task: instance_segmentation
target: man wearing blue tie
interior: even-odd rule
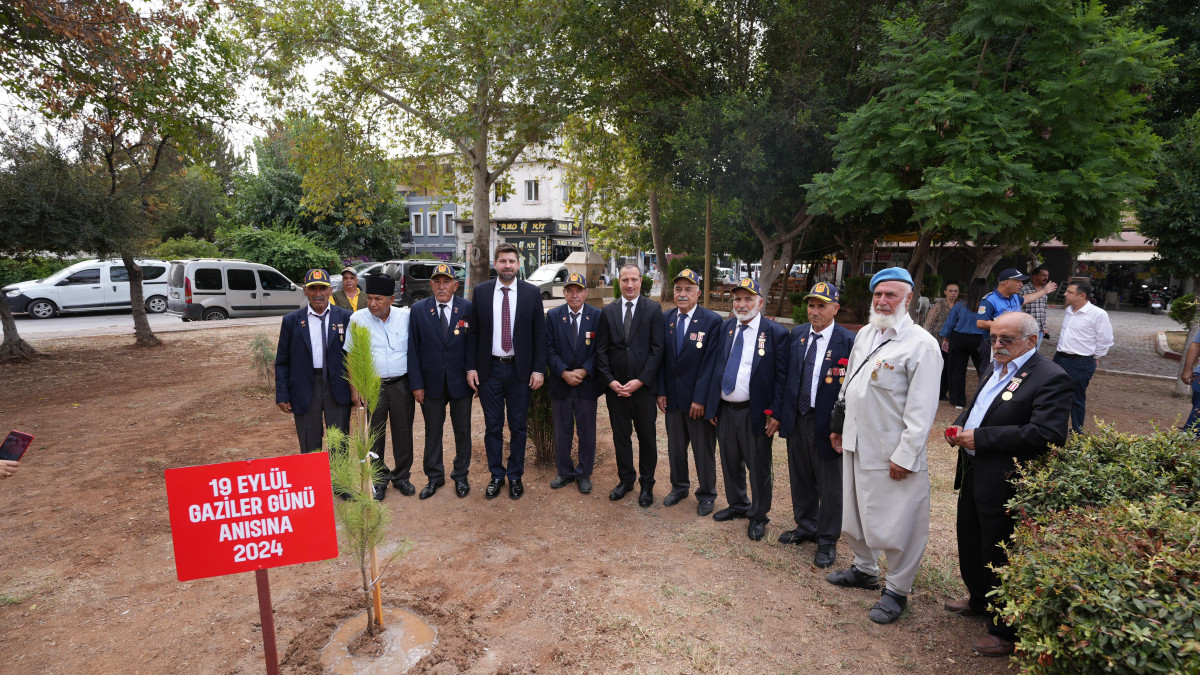
[[[553,490],[575,481],[581,494],[589,494],[592,488],[591,477],[595,461],[597,400],[601,390],[595,376],[595,334],[600,322],[601,310],[585,303],[587,293],[585,279],[579,273],[571,273],[562,287],[566,304],[553,308],[546,315],[548,371],[548,386],[554,423],[556,478],[549,484]],[[578,465],[572,459],[572,441],[577,429],[578,433]]]
[[[663,506],[671,507],[687,496],[690,489],[688,460],[688,445],[692,449],[698,481],[696,492],[698,516],[711,515],[716,495],[716,435],[711,420],[717,411],[707,405],[716,353],[714,345],[719,338],[721,319],[715,312],[696,305],[699,298],[699,276],[692,270],[684,269],[673,280],[676,307],[666,314],[663,362],[658,381],[658,406],[665,414],[671,490],[663,499]]]
[[[764,537],[772,495],[772,438],[780,427],[790,425],[793,413],[783,405],[788,373],[788,330],[760,314],[764,302],[760,287],[754,279],[744,278],[733,292],[733,317],[723,323],[717,348],[717,360],[710,388],[709,405],[718,410],[715,419],[728,507],[713,514],[714,520],[721,522],[737,518],[749,518],[747,536],[756,542]],[[747,497],[746,469],[750,476],[752,500]]]

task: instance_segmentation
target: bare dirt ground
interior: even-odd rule
[[[944,598],[960,594],[954,540],[953,452],[938,437],[955,412],[944,403],[931,439],[932,537],[907,615],[893,626],[876,626],[866,616],[876,593],[835,588],[810,564],[814,545],[785,546],[775,540],[791,523],[784,444],[776,441],[773,520],[763,543],[746,539],[744,521],[721,523],[696,516],[694,498],[664,509],[660,499],[668,490],[665,438],[660,435],[656,505],[641,510],[633,497],[611,504],[606,495],[617,479],[603,404],[594,494],[548,489],[553,469],[529,468],[523,500],[482,498],[487,473],[480,435],[475,440],[471,495],[461,501],[447,488],[426,502],[389,490],[386,503],[393,511],[391,547],[407,537],[415,547],[391,566],[384,579],[385,603],[423,614],[438,632],[438,645],[413,671],[444,673],[779,673],[1006,672],[1015,664],[971,656],[970,643],[985,631],[980,621],[951,616],[940,608]],[[0,368],[0,427],[21,429],[37,436],[18,474],[0,483],[0,529],[4,541],[0,582],[0,670],[9,673],[254,673],[264,669],[253,575],[243,574],[181,583],[176,580],[163,477],[163,469],[293,453],[296,445],[292,417],[279,412],[251,369],[248,345],[261,326],[164,335],[165,348],[139,351],[125,336],[41,342],[45,357]],[[319,652],[340,622],[359,611],[358,570],[345,558],[271,570],[280,653],[285,672],[319,672]],[[1169,395],[1170,383],[1100,374],[1091,384],[1089,410],[1127,431],[1147,432],[1152,416],[1169,425],[1188,404]],[[841,545],[838,566],[848,564],[848,549]]]

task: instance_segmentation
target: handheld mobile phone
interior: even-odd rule
[[[33,440],[33,436],[19,431],[11,431],[3,443],[0,447],[0,459],[15,461],[19,461]]]

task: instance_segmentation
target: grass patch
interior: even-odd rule
[[[5,606],[21,604],[33,596],[33,592],[28,592],[26,593],[0,594],[0,606]]]
[[[957,563],[954,561],[926,556],[922,561],[914,580],[914,586],[935,595],[947,598],[955,598],[965,592],[965,588],[959,579]]]

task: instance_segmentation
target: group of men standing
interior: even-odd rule
[[[382,480],[375,497],[383,500],[388,480],[405,495],[411,495],[412,419],[418,402],[426,423],[423,500],[444,486],[442,427],[449,407],[456,449],[451,479],[460,498],[469,494],[471,404],[477,394],[483,411],[489,480],[484,497],[496,498],[507,482],[510,499],[521,499],[530,392],[547,383],[555,429],[555,490],[573,483],[587,495],[595,466],[597,399],[605,394],[619,478],[608,499],[620,501],[639,483],[639,505],[653,505],[657,457],[657,411],[664,412],[670,485],[662,504],[671,508],[694,493],[697,514],[723,521],[745,518],[749,539],[762,540],[772,502],[772,441],[776,432],[786,439],[794,528],[780,535],[781,544],[816,543],[815,566],[832,567],[843,533],[854,557],[851,565],[826,576],[836,586],[884,590],[868,615],[877,623],[892,623],[903,613],[929,536],[930,485],[925,447],[937,410],[942,363],[937,340],[908,317],[914,282],[903,268],[887,268],[871,278],[870,322],[856,334],[837,324],[838,288],[818,282],[804,298],[809,321],[790,331],[760,313],[765,299],[756,281],[744,278],[732,291],[732,314],[727,320],[698,305],[700,278],[688,269],[671,279],[675,307],[668,311],[641,294],[642,270],[631,264],[619,270],[620,298],[599,310],[587,303],[587,280],[573,273],[564,284],[565,304],[544,313],[537,288],[516,278],[519,260],[517,248],[503,243],[495,251],[497,278],[477,285],[470,300],[458,296],[454,270],[442,264],[433,273],[433,296],[404,309],[393,307],[395,281],[383,275],[368,275],[357,312],[330,305],[328,276],[315,269],[304,280],[310,306],[284,317],[276,366],[278,406],[294,415],[302,452],[320,449],[324,425],[347,428],[350,403],[360,398],[346,383],[341,352],[352,347],[350,325],[366,325],[384,387],[371,426],[391,425],[394,469],[386,469],[381,433],[375,450]],[[960,562],[970,598],[945,603],[951,612],[986,616],[990,634],[973,648],[989,656],[1013,653],[1014,628],[998,621],[987,600],[1014,523],[1003,507],[1012,494],[1016,460],[1034,457],[1066,439],[1069,412],[1080,390],[1064,369],[1036,353],[1045,326],[1023,311],[979,311],[995,357],[975,397],[945,434],[958,449],[958,531]],[[1105,349],[1103,336],[1072,340],[1066,321],[1059,344]],[[728,506],[714,513],[718,448]],[[1072,305],[1071,322],[1098,324],[1083,305]],[[1091,295],[1087,285],[1073,282],[1068,294]],[[879,556],[887,555],[886,582],[880,583]],[[507,463],[502,450],[505,423],[510,431]],[[689,456],[696,470],[694,490],[689,471]]]

